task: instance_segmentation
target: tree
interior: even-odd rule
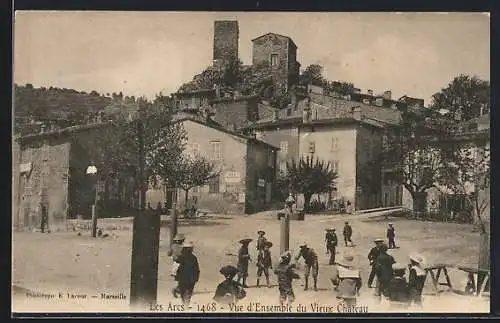
[[[476,76],[471,76],[464,74],[460,74],[449,83],[447,87],[436,93],[432,97],[432,101],[430,108],[434,110],[447,109],[453,114],[460,108],[462,109],[462,120],[469,120],[480,115],[482,109],[484,114],[490,106],[490,82],[479,78]]]
[[[287,162],[287,170],[284,178],[280,179],[281,183],[288,186],[291,191],[303,194],[304,196],[304,208],[308,208],[312,195],[315,194],[327,193],[331,191],[335,188],[335,182],[338,176],[336,172],[331,169],[330,164],[319,160],[318,158],[314,161],[313,157],[308,156],[306,157],[301,157],[298,161],[292,160],[291,162]]]
[[[215,164],[209,162],[205,157],[196,155],[198,156],[186,156],[180,159],[176,171],[175,177],[179,187],[184,190],[185,196],[185,204],[187,207],[188,199],[188,194],[191,189],[195,187],[206,185],[210,179],[217,177],[220,172],[216,168]]]
[[[312,64],[308,66],[307,66],[303,72],[301,74],[299,78],[299,83],[300,85],[304,85],[306,86],[310,84],[317,85],[323,85],[325,81],[324,77],[322,76],[323,68],[321,65],[317,64]]]
[[[466,144],[456,145],[449,148],[445,164],[444,175],[440,179],[440,184],[451,190],[455,194],[459,194],[466,197],[467,205],[472,208],[474,222],[478,225],[481,233],[486,233],[486,230],[483,216],[489,205],[490,169],[490,150],[489,145],[478,145],[470,143]]]
[[[175,168],[184,149],[186,134],[181,124],[175,124],[171,122],[171,113],[152,109],[152,104],[141,100],[139,113],[132,121],[124,118],[114,121],[110,127],[92,143],[96,147],[92,151],[93,159],[104,178],[110,174],[132,174],[136,180],[136,189],[140,187],[137,176],[139,144],[137,136],[137,130],[139,119],[143,124],[143,137],[145,157],[144,174],[144,186],[151,185],[156,186],[169,180],[175,173]]]
[[[381,164],[393,167],[392,180],[403,185],[408,191],[412,197],[413,201],[413,211],[417,213],[425,212],[427,195],[427,190],[436,186],[443,165],[442,160],[442,156],[440,148],[429,143],[429,138],[440,135],[436,134],[430,135],[422,125],[421,120],[417,119],[409,113],[404,113],[402,125],[399,129],[393,129],[386,134],[387,142],[381,155]],[[385,176],[391,176],[389,172]]]

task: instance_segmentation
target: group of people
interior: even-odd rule
[[[383,239],[375,239],[375,245],[368,254],[371,270],[368,281],[368,288],[376,288],[375,295],[388,298],[391,303],[400,306],[407,306],[412,303],[421,304],[421,296],[426,274],[423,264],[424,260],[420,255],[410,255],[409,272],[409,280],[405,276],[407,266],[396,263],[395,258],[387,253],[389,248]],[[309,290],[309,276],[312,276],[313,290],[318,291],[317,282],[319,269],[318,256],[314,249],[306,243],[302,243],[298,253],[294,258],[290,251],[286,251],[280,256],[278,265],[274,269],[273,273],[277,276],[280,304],[294,302],[293,279],[300,279],[296,264],[302,257],[304,261],[304,290]],[[330,254],[329,265],[336,265],[331,281],[339,299],[343,299],[345,304],[354,305],[362,285],[360,270],[353,265],[354,257],[346,253],[341,260],[336,260],[336,249],[338,241],[334,228],[328,228],[325,239],[327,253]],[[174,262],[172,274],[178,284],[173,291],[174,297],[180,297],[185,304],[189,304],[195,285],[198,281],[200,273],[199,265],[196,257],[193,253],[193,243],[185,243],[185,237],[179,234],[174,239],[172,250],[172,255]],[[249,246],[253,239],[248,238],[238,241],[241,245],[238,252],[237,266],[227,265],[222,267],[219,272],[224,276],[224,280],[217,286],[214,297],[215,301],[226,303],[235,303],[246,296],[247,280],[249,273],[249,264],[251,260]],[[271,253],[272,242],[268,241],[263,230],[259,230],[256,246],[257,252],[257,270],[256,287],[260,287],[261,279],[264,275],[266,287],[270,288],[270,271],[273,267]],[[352,227],[346,221],[343,232],[345,246],[353,246],[351,239],[352,235]],[[394,238],[394,226],[390,224],[387,235],[391,247],[395,247]],[[375,277],[377,281],[377,287],[372,287]]]
[[[368,281],[368,287],[373,288],[373,281],[376,276],[377,282],[376,296],[383,296],[389,299],[391,305],[398,307],[406,307],[412,304],[422,306],[422,292],[426,278],[425,261],[422,255],[412,253],[409,257],[409,264],[407,265],[401,263],[397,263],[393,256],[387,253],[389,247],[385,244],[383,239],[377,239],[374,241],[375,245],[369,252],[368,257],[372,269]],[[407,267],[409,271],[408,281],[405,276]]]

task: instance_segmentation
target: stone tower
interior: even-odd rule
[[[214,34],[213,53],[214,67],[221,67],[228,63],[230,59],[234,58],[238,59],[238,52],[239,32],[238,21],[229,21],[226,20],[222,21],[214,21]]]

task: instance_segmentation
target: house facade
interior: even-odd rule
[[[275,111],[275,115],[270,119],[257,121],[244,130],[255,133],[257,137],[280,148],[277,159],[278,171],[286,171],[286,163],[304,156],[311,156],[329,162],[338,175],[336,191],[319,198],[323,201],[339,199],[349,200],[357,210],[361,210],[383,206],[384,202],[382,192],[393,193],[394,205],[401,205],[400,187],[395,183],[384,185],[381,166],[378,158],[382,150],[383,138],[389,123],[398,124],[399,112],[391,109],[378,114],[371,109],[366,109],[355,102],[345,101],[341,104],[333,105],[324,99],[320,105],[310,97],[298,102],[296,106],[291,105],[286,109]],[[387,121],[377,120],[376,116]]]
[[[99,136],[103,136],[110,124],[104,123],[95,123],[86,125],[75,126],[54,131],[49,131],[20,137],[15,140],[13,150],[13,205],[17,206],[13,211],[13,226],[19,229],[31,229],[40,227],[42,207],[47,211],[49,226],[53,228],[65,228],[67,218],[75,218],[79,214],[87,218],[91,217],[91,205],[95,202],[96,194],[96,179],[86,174],[86,169],[92,162],[92,151]],[[97,194],[102,206],[111,203],[116,206],[113,200],[123,201],[128,200],[130,208],[137,204],[137,195],[133,183],[115,182],[110,178],[103,182],[102,193]]]
[[[199,208],[208,209],[216,213],[221,212],[239,214],[247,214],[257,212],[266,208],[272,201],[272,193],[275,183],[277,147],[271,145],[252,137],[245,136],[224,128],[216,123],[209,123],[197,117],[187,115],[176,120],[182,125],[187,134],[186,153],[190,155],[200,155],[206,157],[210,162],[215,164],[220,176],[211,179],[208,184],[201,187],[195,187],[188,192],[188,206],[194,196]],[[163,201],[163,191],[150,190],[147,195],[151,204]],[[184,205],[186,200],[184,191],[178,189],[177,194],[166,194],[171,199],[176,199],[177,205]],[[168,206],[174,201],[167,201]]]

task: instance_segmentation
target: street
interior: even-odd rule
[[[128,297],[130,286],[131,234],[131,218],[100,220],[100,226],[105,222],[117,226],[121,226],[121,230],[105,231],[111,234],[105,238],[91,238],[89,231],[83,231],[81,235],[74,231],[45,234],[29,232],[13,232],[13,283],[14,287],[13,311],[36,311],[38,307],[45,312],[56,311],[70,312],[87,311],[128,311]],[[296,304],[303,304],[308,312],[337,312],[337,306],[314,309],[315,304],[337,304],[330,282],[331,272],[324,244],[325,228],[336,227],[339,240],[338,258],[347,253],[354,255],[354,262],[362,271],[363,285],[359,305],[366,305],[368,312],[383,311],[372,295],[374,290],[366,287],[369,271],[367,256],[375,238],[385,238],[387,223],[392,221],[396,229],[396,243],[399,248],[390,251],[397,261],[407,264],[409,252],[418,252],[424,255],[429,263],[443,263],[455,265],[477,265],[479,234],[472,232],[472,226],[447,223],[424,222],[373,215],[336,215],[332,216],[310,215],[303,221],[291,221],[290,246],[296,251],[300,242],[306,242],[317,251],[319,259],[318,291],[303,291],[303,279],[295,281]],[[259,229],[266,230],[266,237],[275,244],[271,249],[273,264],[277,265],[279,254],[279,221],[269,213],[250,216],[225,216],[211,215],[203,218],[180,222],[179,229],[195,246],[194,252],[200,264],[201,276],[192,299],[193,311],[202,311],[201,305],[210,304],[216,286],[223,278],[219,271],[220,267],[229,264],[236,265],[237,257],[228,254],[237,254],[240,239],[247,237],[255,239],[249,246],[252,259],[246,299],[241,302],[244,312],[250,302],[278,305],[278,293],[275,274],[271,275],[272,288],[254,288],[256,276],[256,253],[255,240]],[[430,289],[430,278],[424,289],[424,311],[453,312],[480,312],[489,310],[489,301],[447,293],[436,296],[425,295]],[[173,298],[171,291],[175,284],[170,274],[171,260],[168,256],[168,225],[162,220],[159,262],[158,303],[163,311],[176,311],[173,306],[181,301]],[[342,229],[346,219],[352,224],[354,248],[343,246]],[[450,277],[455,289],[464,290],[466,275],[458,270],[450,270]],[[27,296],[26,290],[36,293],[53,294],[53,299],[46,296]],[[299,261],[301,278],[303,278],[303,262]],[[205,312],[211,311],[210,306],[205,306]],[[230,311],[225,308],[216,311]]]

